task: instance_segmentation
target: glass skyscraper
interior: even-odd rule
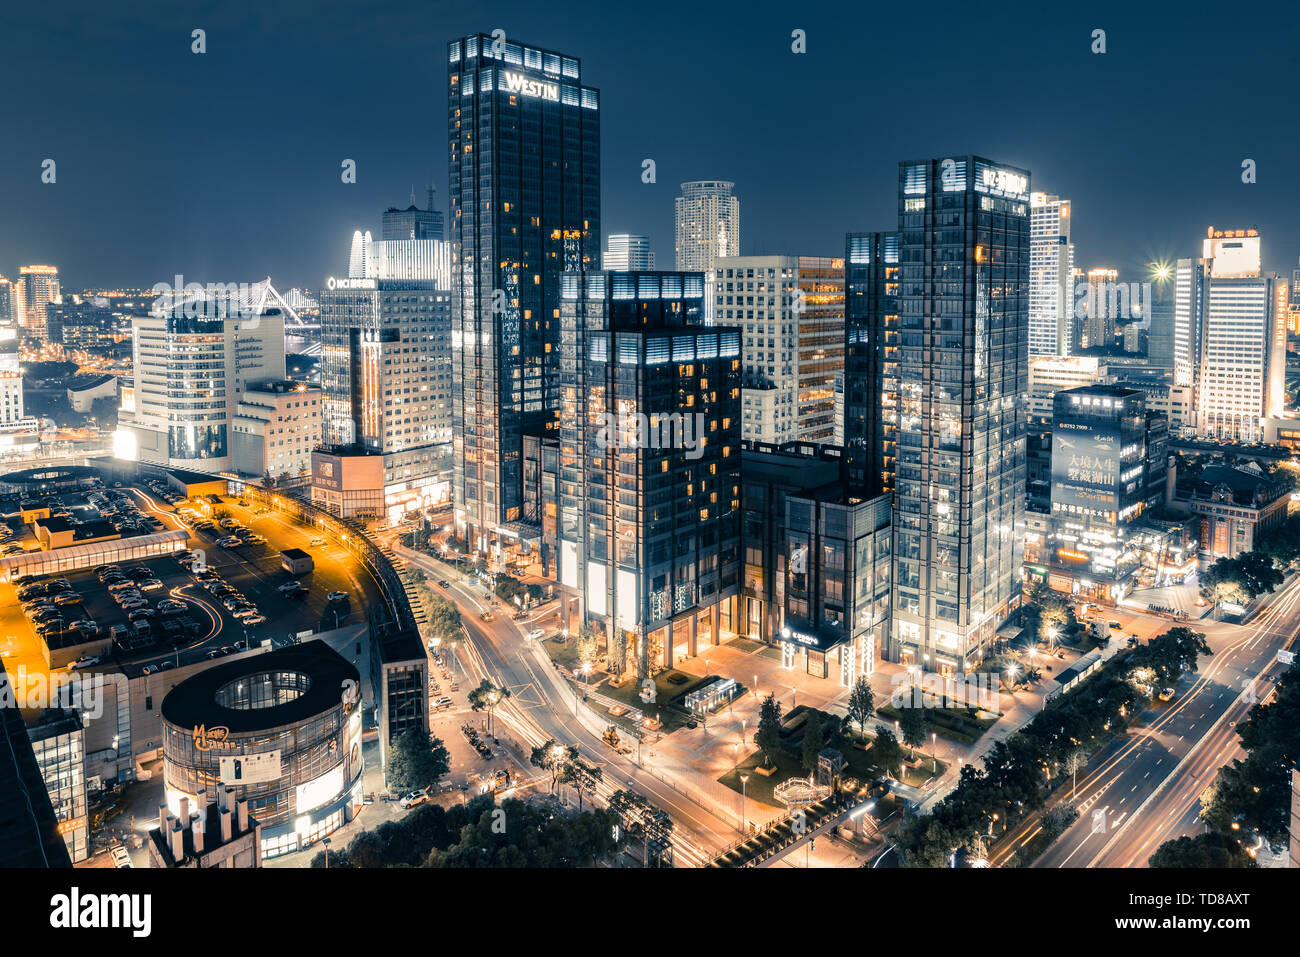
[[[962,674],[976,669],[1003,621],[1019,604],[1026,464],[1025,451],[1030,218],[1029,173],[974,156],[912,161],[900,163],[899,405],[894,524],[896,530],[894,626],[890,659],[929,670]]]
[[[596,268],[600,257],[599,91],[582,85],[579,59],[479,33],[448,44],[448,92],[450,239],[453,244],[453,369],[457,378],[454,445],[454,495],[457,522],[473,548],[484,550],[520,534],[524,500],[522,451],[524,436],[554,433],[559,402],[560,274]]]
[[[850,485],[858,492],[873,495],[893,488],[897,438],[899,345],[898,316],[899,264],[899,234],[895,232],[848,233],[845,256],[845,418],[844,433]]]

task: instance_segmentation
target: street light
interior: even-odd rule
[[[750,775],[742,772],[740,779],[742,786],[742,805],[741,826],[742,834],[745,834],[746,800],[746,785]]]
[[[937,733],[932,731],[932,773],[937,774]]]

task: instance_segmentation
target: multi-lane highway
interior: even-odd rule
[[[677,788],[686,789],[684,783],[670,784],[671,769],[649,767],[650,755],[643,752],[641,765],[636,764],[636,751],[629,757],[612,750],[599,736],[598,722],[579,713],[582,706],[545,658],[545,651],[523,637],[526,631],[539,626],[535,621],[514,622],[504,613],[485,623],[478,616],[487,607],[481,587],[476,588],[428,556],[393,543],[395,553],[433,577],[450,579],[450,588],[435,587],[435,591],[454,601],[460,609],[469,639],[469,647],[458,649],[456,656],[475,684],[484,677],[510,690],[511,696],[496,712],[497,727],[506,727],[529,748],[551,739],[578,746],[585,759],[603,768],[597,792],[604,799],[618,789],[634,789],[670,815],[676,827],[673,841],[676,866],[701,866],[711,859],[715,851],[734,842],[738,834],[734,826]]]
[[[1277,650],[1288,646],[1300,627],[1300,577],[1295,577],[1269,599],[1259,614],[1247,626],[1205,621],[1192,625],[1205,634],[1213,655],[1202,659],[1198,673],[1183,676],[1170,703],[1156,704],[1126,736],[1106,745],[1078,775],[1077,787],[1067,780],[1048,805],[1074,801],[1080,818],[1035,861],[1037,867],[1142,866],[1163,840],[1194,831],[1199,795],[1234,751],[1236,723],[1270,690],[1278,672],[1275,666]],[[1037,816],[1018,825],[993,855],[994,864],[1006,864],[1014,851],[1029,844],[1041,831]]]

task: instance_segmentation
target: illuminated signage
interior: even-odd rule
[[[981,168],[979,178],[977,178],[975,186],[978,191],[997,195],[1012,196],[1023,199],[1027,193],[1028,185],[1028,177],[1010,170],[986,166]]]
[[[229,730],[224,726],[218,726],[208,729],[202,724],[194,728],[192,734],[195,747],[199,751],[222,750],[233,750],[238,746],[234,743],[227,741]]]
[[[375,279],[352,278],[341,278],[329,277],[327,280],[327,288],[330,290],[348,290],[352,289],[373,290],[377,288],[377,284]]]
[[[329,802],[339,795],[344,790],[344,771],[342,763],[333,769],[309,782],[298,787],[296,793],[297,802],[296,807],[299,813],[308,812]]]
[[[503,76],[506,91],[521,94],[525,96],[559,102],[560,97],[559,84],[531,79],[511,71],[503,71]]]

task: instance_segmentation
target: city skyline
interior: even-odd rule
[[[440,123],[403,121],[404,99],[364,96],[374,82],[423,91],[435,101],[446,80],[443,45],[456,35],[499,27],[530,44],[579,51],[588,74],[601,78],[606,122],[601,150],[603,231],[645,233],[660,251],[673,243],[673,201],[682,183],[704,177],[732,180],[746,210],[740,255],[836,254],[846,231],[889,227],[894,169],[901,157],[975,150],[1032,171],[1035,188],[1070,197],[1079,211],[1073,238],[1080,263],[1116,265],[1127,282],[1147,263],[1194,255],[1187,242],[1213,222],[1255,226],[1271,237],[1264,270],[1285,273],[1294,266],[1300,243],[1285,227],[1300,209],[1283,176],[1296,134],[1270,118],[1286,105],[1279,58],[1266,55],[1285,33],[1235,33],[1153,12],[1096,13],[1095,24],[1044,11],[1007,12],[1028,30],[1023,61],[991,64],[986,82],[994,108],[1023,122],[990,124],[951,107],[951,72],[914,78],[904,70],[908,51],[923,35],[924,21],[907,12],[880,10],[869,23],[850,13],[844,23],[814,11],[763,10],[735,25],[722,12],[691,11],[699,29],[657,44],[659,26],[638,23],[644,42],[628,52],[602,38],[618,34],[625,15],[605,10],[570,24],[511,4],[494,11],[490,25],[472,8],[451,7],[437,19],[394,2],[380,8],[404,29],[384,31],[381,17],[347,18],[334,6],[294,22],[295,46],[268,14],[252,26],[218,14],[199,25],[168,11],[127,33],[113,15],[97,13],[69,31],[96,29],[89,55],[54,75],[22,45],[0,70],[41,86],[44,106],[20,143],[0,151],[0,181],[7,183],[7,229],[0,231],[0,273],[11,278],[21,264],[57,264],[67,289],[148,285],[179,272],[216,281],[273,274],[279,286],[315,289],[341,268],[330,236],[378,226],[373,211],[399,205],[432,180],[443,213],[448,200],[446,146]],[[860,85],[856,42],[873,56],[869,81],[880,96],[906,89],[910,109],[943,117],[942,124],[845,124],[823,150],[807,150],[803,122],[784,123],[807,84],[814,81],[835,108],[852,115]],[[155,137],[157,117],[202,117],[215,111],[228,132],[193,150],[122,151],[119,141]],[[1211,84],[1191,107],[1175,95],[1204,69],[1182,53],[1213,38],[1216,72],[1250,69],[1256,95],[1240,100]],[[715,78],[718,59],[703,40],[724,25],[733,37],[722,59],[726,81],[707,87],[728,121],[674,109]],[[999,40],[978,18],[953,12],[953,38],[925,39],[938,63],[949,45]],[[322,82],[310,92],[252,64],[274,52],[286,71],[311,68]],[[161,65],[189,83],[154,90],[131,61]],[[1140,166],[1125,153],[1079,150],[1080,142],[1141,142]],[[1043,113],[1063,88],[1077,91],[1080,109]],[[647,75],[666,46],[676,59],[648,85],[627,78]],[[1061,77],[1048,93],[1023,79],[1044,68]],[[1090,52],[1093,26],[1108,29],[1106,54]],[[113,137],[84,133],[100,115],[113,121]],[[191,54],[190,32],[206,29],[207,54]],[[357,183],[340,182],[342,160],[357,160]],[[18,36],[45,26],[30,14],[16,22]],[[1207,143],[1199,128],[1209,115],[1223,118]],[[807,53],[791,52],[794,29],[806,30]],[[45,158],[56,160],[56,183],[40,182]],[[1242,183],[1243,160],[1256,161],[1258,182]],[[769,122],[755,121],[756,102],[776,107]],[[903,42],[859,41],[886,29]],[[654,159],[655,183],[643,183],[643,160]],[[128,95],[136,109],[116,113],[111,103]],[[349,30],[348,61],[333,38]],[[71,237],[63,227],[71,216],[80,224]],[[231,34],[239,36],[237,57],[228,53]],[[321,63],[297,60],[308,49]]]

